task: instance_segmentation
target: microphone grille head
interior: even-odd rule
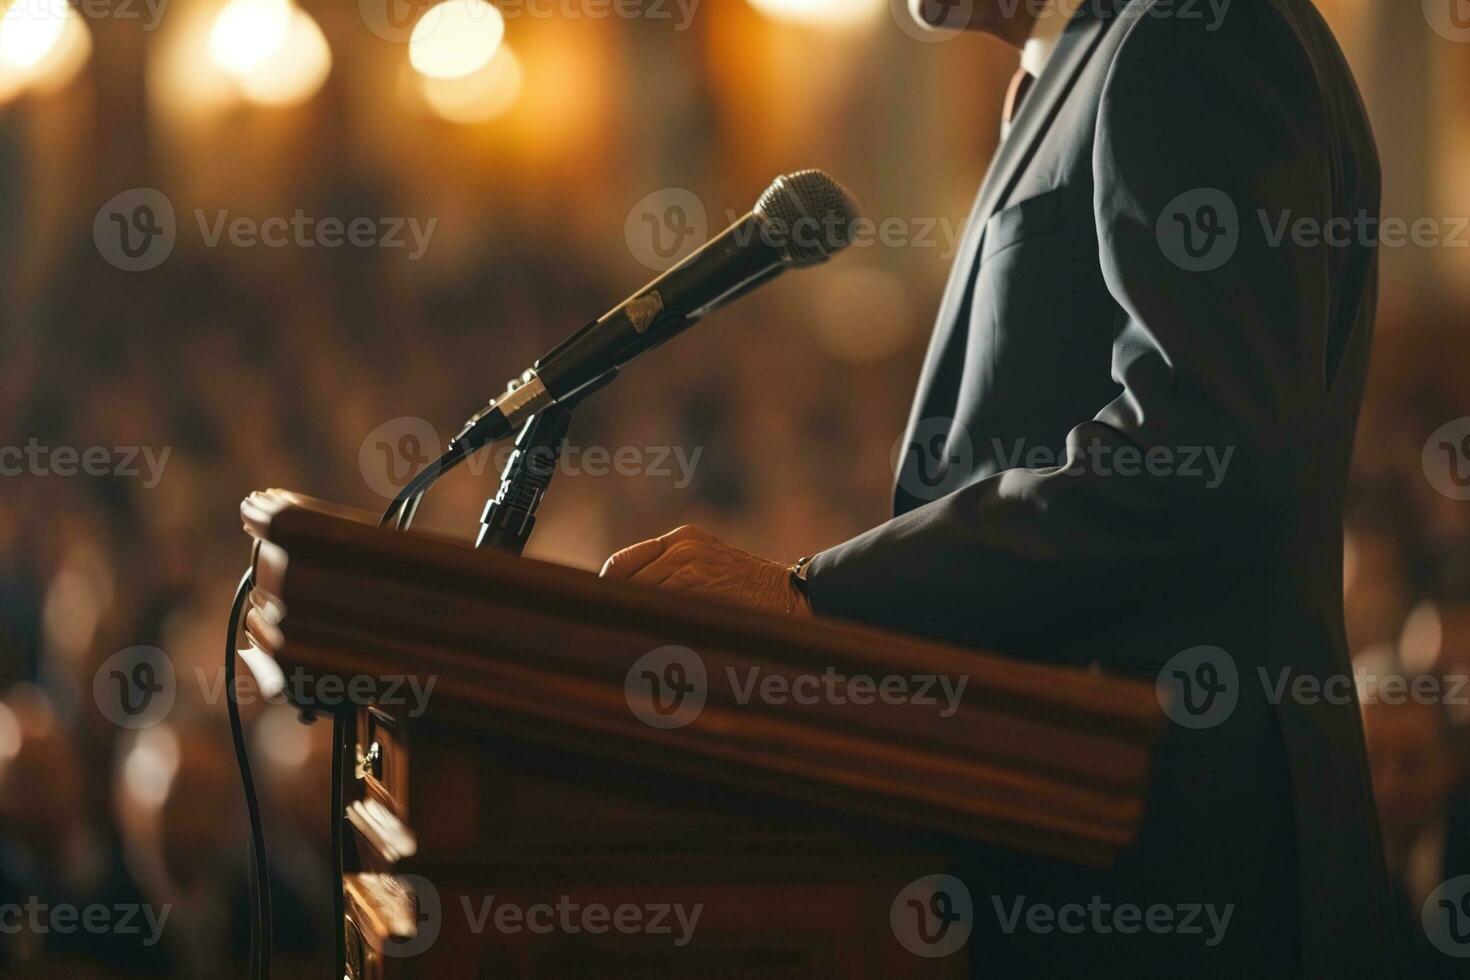
[[[778,177],[762,195],[754,208],[755,213],[761,218],[772,243],[793,266],[806,266],[820,263],[850,243],[859,212],[855,199],[841,184],[820,170],[807,169]]]

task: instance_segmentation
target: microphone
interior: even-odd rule
[[[779,176],[761,196],[752,211],[626,300],[561,343],[508,385],[505,392],[467,421],[450,445],[464,454],[508,435],[535,413],[561,401],[572,399],[590,385],[605,383],[624,363],[680,333],[709,313],[773,279],[788,268],[816,265],[850,244],[859,209],[848,190],[824,172],[812,169]]]

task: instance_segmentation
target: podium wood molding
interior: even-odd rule
[[[254,494],[241,505],[245,528],[258,542],[255,602],[275,601],[285,608],[275,661],[257,649],[246,658],[267,694],[285,685],[307,706],[339,704],[346,693],[356,714],[357,772],[347,767],[344,822],[356,844],[346,883],[350,976],[422,976],[372,951],[403,925],[375,875],[418,874],[467,895],[481,882],[538,889],[560,880],[586,887],[677,887],[701,881],[701,899],[724,896],[726,922],[752,918],[737,894],[762,894],[771,924],[708,955],[738,973],[746,957],[793,957],[792,975],[909,976],[910,954],[885,947],[834,952],[829,942],[768,949],[766,935],[809,914],[791,905],[789,888],[845,876],[862,902],[877,901],[908,874],[944,870],[938,856],[981,847],[1106,867],[1133,841],[1143,813],[1151,747],[1165,724],[1152,685],[1081,670],[1041,666],[827,619],[797,619],[600,579],[588,572],[473,549],[466,543],[378,528],[375,516],[279,490]],[[667,645],[693,649],[707,671],[707,701],[691,723],[671,730],[651,727],[631,709],[626,683],[635,660]],[[937,703],[858,704],[844,698],[774,704],[745,694],[741,684],[825,676],[943,678],[966,685],[950,716],[937,681],[928,692]],[[553,944],[540,960],[517,948],[505,976],[555,972],[569,952]],[[481,937],[436,946],[442,964],[484,963]],[[402,704],[405,676],[432,690],[424,704]],[[853,921],[810,923],[818,934],[857,936]],[[596,952],[611,977],[617,949]]]
[[[1102,865],[1131,841],[1141,815],[1151,743],[1163,719],[1152,686],[1071,669],[1037,666],[829,620],[798,620],[604,580],[585,572],[471,549],[468,545],[377,528],[369,515],[274,490],[248,498],[242,509],[247,531],[266,545],[258,564],[257,587],[279,598],[288,609],[283,664],[317,672],[377,677],[408,674],[436,680],[428,706],[475,728],[844,812],[860,813],[934,833]],[[739,704],[727,696],[729,669],[744,681],[753,667],[763,676],[835,671],[841,675],[966,678],[958,712],[945,719],[928,704]],[[644,724],[630,710],[623,688],[628,667],[641,655],[670,644],[693,648],[708,665],[710,700],[688,726],[664,731]]]

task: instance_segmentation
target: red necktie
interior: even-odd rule
[[[1005,99],[1003,111],[1003,124],[1007,129],[1011,125],[1019,112],[1022,104],[1035,82],[1035,78],[1023,68],[1019,68],[1011,80]]]

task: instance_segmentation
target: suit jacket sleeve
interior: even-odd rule
[[[1122,596],[1145,596],[1168,579],[1266,537],[1302,501],[1313,470],[1311,446],[1328,385],[1327,327],[1334,284],[1334,248],[1273,243],[1269,234],[1284,217],[1324,222],[1332,216],[1333,182],[1342,179],[1328,146],[1322,98],[1301,45],[1266,3],[1236,5],[1215,34],[1196,21],[1148,17],[1111,27],[1128,31],[1107,71],[1093,145],[1094,211],[1100,268],[1117,311],[1111,371],[1122,392],[1067,434],[1067,465],[1051,469],[1010,469],[988,476],[814,557],[808,588],[816,612],[1002,649],[1055,622],[1059,605],[1079,619]],[[1178,249],[1161,245],[1159,226],[1224,194],[1237,213],[1221,215],[1235,240],[1228,261],[1204,272],[1181,266]],[[1210,447],[1228,463],[1222,482],[1175,472],[1192,449]]]

